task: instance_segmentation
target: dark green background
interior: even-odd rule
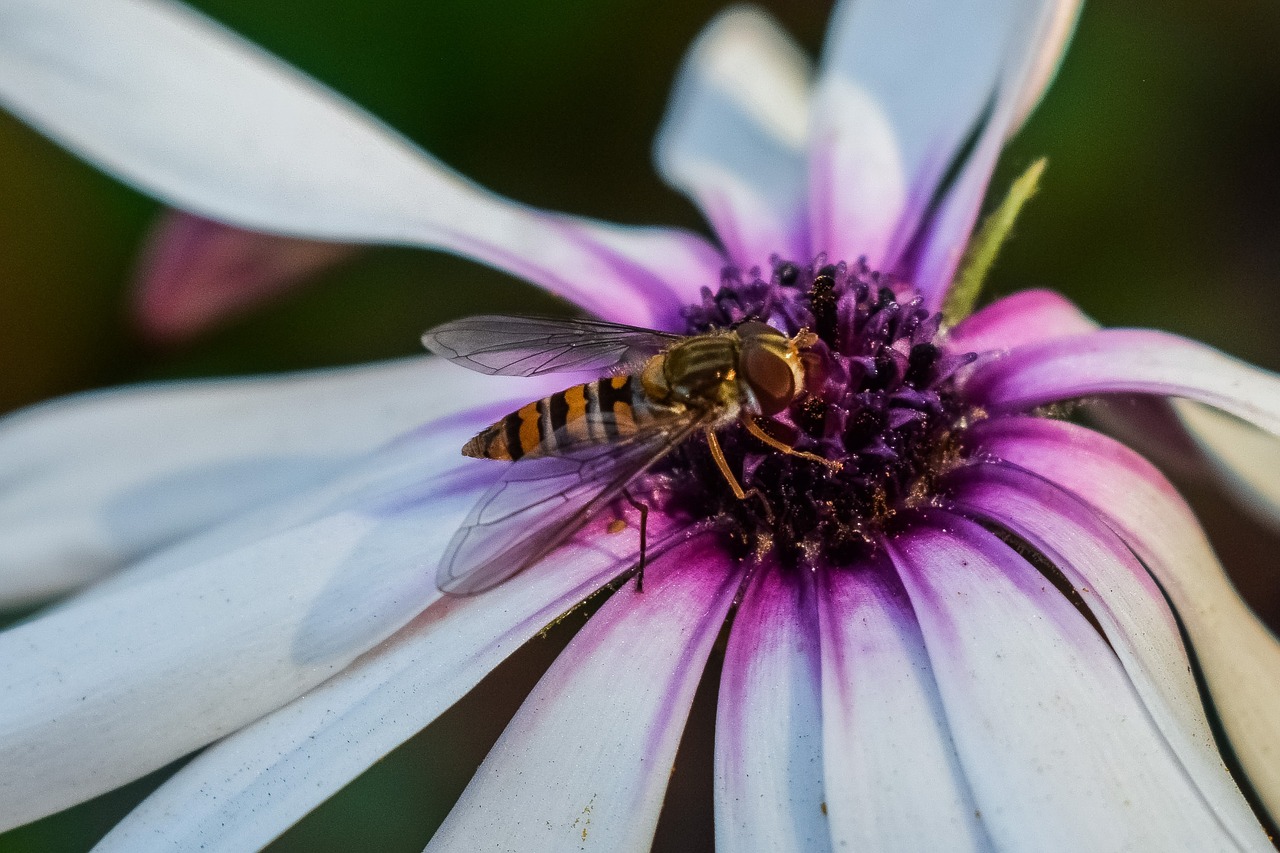
[[[1269,368],[1280,369],[1280,147],[1280,6],[1271,0],[1126,0],[1089,6],[1056,86],[1002,161],[999,187],[1041,154],[1051,158],[1047,179],[992,276],[993,293],[1034,285],[1058,288],[1107,325],[1156,326],[1195,337]],[[683,49],[721,4],[705,0],[560,0],[550,3],[455,0],[274,0],[203,0],[198,6],[347,94],[458,169],[496,190],[525,202],[630,223],[673,223],[702,228],[694,208],[658,182],[649,165],[649,145]],[[157,205],[91,170],[0,113],[0,411],[74,390],[150,378],[261,372],[362,361],[417,352],[419,331],[445,318],[484,309],[548,310],[551,301],[509,277],[457,259],[404,249],[373,249],[312,287],[182,349],[149,349],[133,331],[124,307],[136,249]],[[277,846],[283,850],[419,850],[535,677],[569,634],[564,628],[548,641],[536,641],[487,680],[467,701],[301,824]],[[1276,625],[1280,615],[1275,538],[1245,524],[1209,490],[1187,486],[1246,597]],[[708,846],[709,758],[715,683],[702,689],[659,836],[669,850]],[[85,850],[158,778],[1,837],[0,850]],[[766,4],[812,52],[820,44],[828,3]]]

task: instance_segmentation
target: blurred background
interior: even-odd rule
[[[992,276],[990,295],[1038,285],[1061,290],[1107,326],[1156,326],[1196,338],[1270,369],[1280,369],[1280,41],[1280,6],[1271,0],[1130,0],[1089,5],[1057,83],[1002,161],[997,191],[1041,154],[1051,160],[1041,194],[1030,206]],[[654,177],[648,151],[684,48],[723,4],[709,0],[559,0],[555,3],[392,0],[199,0],[195,5],[338,89],[462,172],[501,193],[529,203],[627,223],[670,223],[704,229],[694,209]],[[140,245],[159,206],[75,160],[5,114],[0,118],[0,412],[76,390],[161,378],[256,373],[352,363],[417,353],[420,331],[445,319],[482,310],[557,311],[554,301],[510,277],[458,259],[414,250],[372,248],[250,316],[180,346],[150,345],[129,318],[130,286]],[[273,850],[420,850],[519,701],[571,633],[571,624],[528,646],[441,720],[304,821]],[[1209,489],[1183,482],[1246,599],[1274,625],[1280,624],[1280,576],[1273,570],[1280,539],[1248,523]],[[710,847],[710,761],[715,672],[701,690],[659,832],[659,848],[688,851]],[[0,838],[0,851],[84,851],[165,775],[161,774]],[[812,53],[819,47],[829,3],[763,2]]]

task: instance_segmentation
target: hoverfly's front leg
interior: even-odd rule
[[[759,425],[754,415],[744,411],[741,415],[741,420],[750,434],[769,446],[784,453],[817,462],[836,472],[841,471],[842,465],[839,461],[831,460],[813,453],[797,450],[793,447],[767,434]]]
[[[713,428],[707,428],[704,432],[713,458],[718,468],[728,483],[736,498],[740,500],[745,500],[747,494],[742,487],[730,469],[724,455]]]
[[[639,556],[636,579],[636,592],[643,593],[643,584],[644,570],[646,563],[647,531],[647,521],[650,508],[645,504],[636,500],[627,490],[623,488],[622,495],[629,504],[640,513],[639,530],[640,543]]]

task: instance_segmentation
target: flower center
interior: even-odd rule
[[[724,533],[730,550],[738,557],[774,555],[784,564],[804,567],[847,564],[867,555],[876,533],[891,526],[896,511],[928,499],[938,476],[957,462],[961,451],[954,435],[968,413],[951,381],[956,371],[975,357],[947,355],[937,341],[941,317],[923,308],[923,300],[908,283],[869,269],[865,263],[820,264],[809,266],[777,261],[769,281],[727,270],[718,292],[704,287],[702,302],[684,309],[690,335],[732,327],[748,320],[761,320],[792,336],[806,328],[819,338],[804,351],[805,390],[790,407],[763,424],[774,437],[800,450],[842,463],[839,470],[770,448],[737,423],[717,433],[726,459],[748,493],[746,501],[734,497],[702,437],[688,441],[653,470],[666,510],[694,519],[712,519]]]

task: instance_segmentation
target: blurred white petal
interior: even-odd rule
[[[1218,471],[1240,505],[1250,512],[1253,517],[1280,532],[1280,443],[1275,436],[1256,428],[1245,422],[1209,407],[1186,400],[1172,400],[1172,404],[1178,416],[1202,451],[1206,460]]]
[[[712,224],[733,262],[745,270],[755,265],[767,265],[771,253],[799,262],[809,259],[805,223],[805,148],[807,131],[810,67],[806,56],[768,14],[752,7],[736,7],[720,14],[706,28],[692,46],[679,73],[664,122],[655,142],[655,161],[662,178],[695,201]]]
[[[189,8],[166,0],[100,0],[83,4],[52,3],[47,0],[0,0],[0,103],[85,159],[177,208],[250,229],[336,242],[394,243],[443,249],[488,263],[548,289],[607,319],[656,326],[674,322],[676,307],[719,280],[720,254],[696,235],[665,229],[633,229],[541,212],[498,197],[467,181],[337,94]]]

